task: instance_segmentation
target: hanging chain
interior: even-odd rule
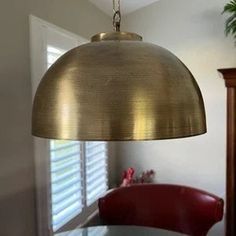
[[[116,5],[116,0],[113,0],[113,14],[114,12],[113,19],[113,26],[115,31],[120,31],[121,16],[120,5],[120,0],[118,0],[117,4],[117,8]]]

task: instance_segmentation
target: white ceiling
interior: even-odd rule
[[[121,11],[122,15],[125,15],[130,13],[136,10],[144,7],[158,1],[159,0],[120,0],[121,4]],[[91,2],[104,12],[109,15],[113,15],[113,10],[112,3],[113,5],[113,0],[88,0]],[[117,2],[117,0],[116,0],[116,4]]]

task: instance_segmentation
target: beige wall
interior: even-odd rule
[[[29,24],[28,20],[29,14],[33,14],[41,18],[68,30],[87,38],[98,32],[111,29],[110,19],[94,7],[86,0],[2,0],[0,10],[0,27],[1,31],[0,38],[0,124],[0,145],[1,149],[0,162],[0,236],[36,236],[36,230],[35,184],[34,174],[33,151],[33,144],[32,137],[30,133],[31,119],[31,91],[29,45]]]
[[[216,68],[220,68],[236,66],[236,49],[234,46],[232,38],[225,38],[224,33],[224,18],[221,14],[222,9],[227,0],[161,0],[160,1],[145,8],[137,11],[123,18],[123,29],[129,31],[137,32],[143,36],[145,41],[154,43],[164,47],[170,50],[180,58],[189,68],[192,71],[198,82],[202,91],[205,102],[207,116],[208,134],[186,139],[130,143],[118,143],[117,148],[118,174],[117,179],[119,179],[122,170],[127,167],[131,166],[140,171],[152,168],[156,170],[156,181],[163,183],[172,183],[189,185],[203,189],[224,197],[225,193],[225,158],[226,142],[225,138],[226,132],[226,91],[223,80],[219,76]],[[218,236],[223,236],[223,226],[219,225],[211,235]]]

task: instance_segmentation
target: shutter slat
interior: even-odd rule
[[[106,142],[100,141],[94,141],[92,142],[86,142],[86,148],[94,147],[95,146],[100,145],[104,145],[105,144],[106,146]]]
[[[69,178],[74,176],[74,175],[78,174],[78,173],[80,170],[79,165],[78,167],[66,172],[64,172],[66,173],[59,176],[61,177],[56,177],[52,176],[52,184],[59,183],[57,182],[62,182]]]
[[[82,196],[81,198],[81,194],[77,193],[66,199],[65,199],[59,203],[53,205],[52,213],[55,215],[56,215],[64,210],[70,206],[77,202],[81,202]]]
[[[55,228],[54,230],[58,229],[82,211],[82,209],[83,205],[79,202],[74,203],[74,204],[67,208],[63,211],[56,215],[53,215],[53,223]]]
[[[101,176],[103,177],[99,178],[91,183],[87,188],[87,190],[89,193],[104,183],[106,184],[107,183],[107,179],[106,176]]]
[[[72,176],[74,177],[70,179],[66,181],[65,181],[59,185],[57,184],[52,184],[52,194],[57,194],[65,190],[70,187],[70,186],[75,184],[81,182],[81,178],[77,176]]]
[[[71,145],[71,143],[58,146],[54,148],[51,148],[50,151],[53,152],[61,150],[63,150],[73,147],[78,147],[78,144],[73,142]]]
[[[79,190],[81,192],[82,189],[81,188],[79,185],[80,184],[75,184],[71,186],[64,191],[62,191],[62,192],[58,194],[59,193],[55,194],[52,194],[52,203],[55,204],[60,203],[58,202],[62,201],[68,197],[76,193],[78,193]]]
[[[86,145],[86,150],[88,150],[92,149],[101,145],[102,144],[97,143],[93,145]]]
[[[107,176],[107,170],[104,168],[94,173],[89,175],[86,180],[87,184],[88,185],[92,184],[93,180],[94,182],[95,180],[100,178],[104,176]]]
[[[104,150],[100,150],[102,151],[97,152],[92,155],[87,155],[87,157],[88,163],[92,161],[97,158],[102,157],[105,159],[106,159],[106,152],[105,154]]]
[[[89,176],[95,172],[99,171],[100,169],[108,167],[107,166],[106,161],[104,160],[98,164],[94,167],[92,168],[88,168],[87,171],[87,176]]]
[[[75,153],[71,153],[67,155],[62,156],[58,156],[52,155],[51,160],[53,162],[57,162],[62,160],[66,160],[64,159],[74,156],[80,156],[78,154],[80,153],[76,152],[73,152]]]
[[[88,161],[87,160],[86,167],[87,167],[91,166],[97,163],[97,162],[104,161],[106,159],[105,155],[99,155],[99,156]]]
[[[105,153],[105,151],[106,151],[104,147],[100,147],[102,148],[96,149],[96,150],[92,152],[90,151],[91,152],[86,152],[87,159],[88,158],[90,158],[94,156],[97,156],[98,154]]]
[[[79,146],[80,142],[79,141],[75,141],[61,140],[51,140],[51,145],[49,146],[53,149],[59,148],[62,147],[69,145],[74,145],[72,144],[77,145]]]
[[[74,161],[72,158],[72,161],[70,161],[64,164],[60,165],[54,165],[52,164],[51,168],[51,172],[54,173],[58,172],[66,168],[72,167],[76,165],[80,165],[80,162],[79,161],[75,159]]]

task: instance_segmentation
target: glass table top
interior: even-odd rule
[[[56,234],[56,236],[135,236],[178,236],[185,235],[171,231],[154,228],[137,226],[123,226],[119,225],[121,226],[100,226],[84,228],[75,229],[75,230],[62,233]]]

